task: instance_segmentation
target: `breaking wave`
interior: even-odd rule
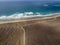
[[[16,19],[27,18],[35,17],[44,16],[49,16],[53,15],[60,14],[60,13],[58,13],[48,14],[44,15],[37,12],[38,13],[29,12],[25,12],[23,13],[19,13],[13,14],[9,16],[3,15],[4,16],[0,16],[0,20],[5,20],[12,19]]]
[[[50,5],[47,4],[42,5],[45,6],[45,7]]]

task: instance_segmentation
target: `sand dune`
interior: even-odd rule
[[[23,21],[19,20],[20,21],[16,20],[18,21],[15,20],[15,22],[13,21],[14,22],[9,21],[11,22],[6,21],[8,22],[1,22],[0,25],[0,45],[60,45],[60,17],[58,16],[51,16],[49,19],[48,17],[43,19],[44,18],[33,18],[35,19],[32,18],[28,20],[29,19],[27,19]]]

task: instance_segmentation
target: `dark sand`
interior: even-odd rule
[[[22,21],[20,20],[20,21],[17,21],[15,20],[15,22],[14,21],[12,22],[11,21],[8,22],[8,21],[7,22],[2,22],[0,23],[0,45],[60,45],[60,16],[51,16],[51,18],[50,17],[44,18],[44,19],[43,18],[34,18],[34,19],[33,18],[28,20],[24,20],[24,21]],[[33,20],[32,20],[33,19]]]

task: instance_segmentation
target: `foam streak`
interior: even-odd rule
[[[39,13],[38,12],[34,14],[33,12],[25,12],[23,13],[13,14],[9,16],[3,15],[4,16],[0,16],[0,20],[4,20],[15,19],[26,18],[34,17],[41,16],[48,16],[55,15],[59,14],[60,16],[60,13],[56,13],[43,15]]]

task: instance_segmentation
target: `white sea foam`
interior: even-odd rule
[[[0,20],[6,20],[11,19],[15,19],[26,18],[35,17],[39,16],[37,17],[42,16],[49,16],[53,15],[60,14],[60,13],[56,13],[43,15],[39,13],[38,12],[34,14],[33,12],[25,12],[23,13],[13,14],[9,16],[3,15],[4,16],[0,16]]]
[[[48,4],[44,4],[43,6],[48,6]]]

